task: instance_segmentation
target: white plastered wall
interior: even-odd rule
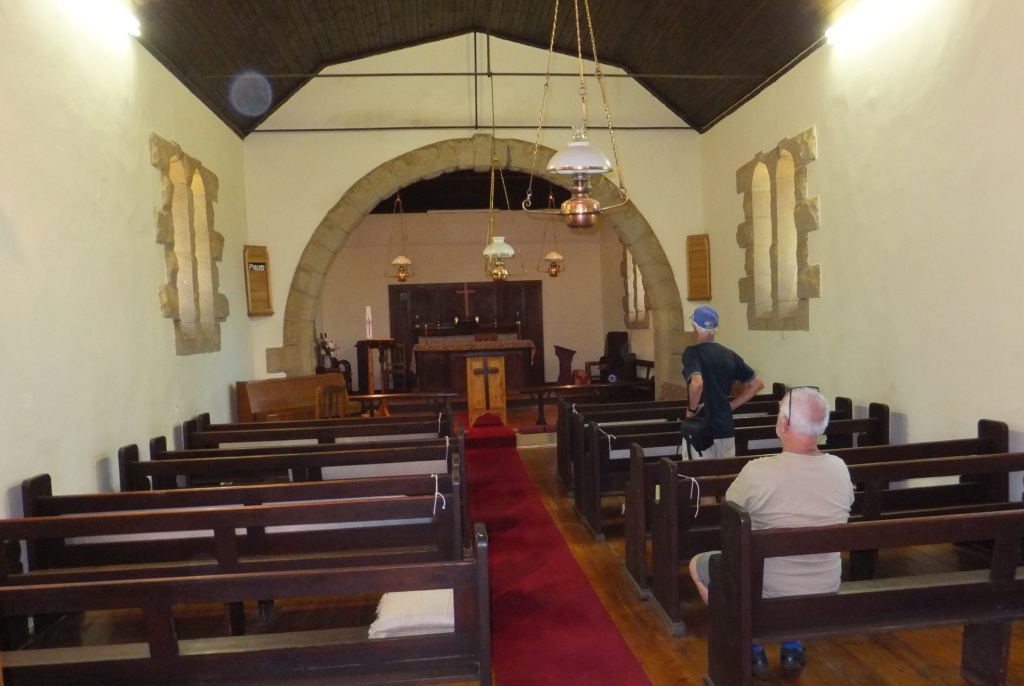
[[[721,340],[737,349],[767,381],[819,384],[827,396],[848,395],[861,407],[871,401],[886,402],[896,414],[893,436],[898,440],[933,440],[974,435],[979,417],[1007,421],[1011,430],[1011,448],[1024,448],[1024,397],[1021,393],[1024,283],[1024,236],[1020,224],[1021,185],[1024,180],[1024,145],[1020,115],[1024,108],[1024,75],[1017,67],[1024,59],[1018,28],[1024,24],[1024,4],[997,0],[929,0],[914,21],[853,52],[826,45],[701,138],[705,216],[712,243],[713,302],[722,312]],[[822,296],[810,305],[809,332],[748,332],[745,325],[745,307],[737,301],[737,281],[743,274],[743,258],[735,242],[736,225],[744,219],[734,172],[757,153],[812,126],[817,129],[818,159],[809,166],[809,194],[821,199],[821,229],[809,238],[809,262],[821,264]]]
[[[240,260],[245,228],[241,141],[127,34],[106,34],[88,21],[96,13],[82,0],[0,0],[0,293],[0,463],[3,473],[1,498],[5,515],[20,515],[20,480],[46,471],[52,475],[55,493],[78,493],[117,488],[116,450],[122,445],[138,442],[144,451],[151,436],[171,435],[179,421],[206,410],[219,420],[229,419],[231,381],[251,377],[251,351]],[[165,280],[164,247],[155,243],[154,216],[160,204],[159,172],[149,164],[149,133],[174,140],[216,174],[220,181],[215,226],[225,237],[224,262],[220,264],[220,291],[228,296],[232,314],[222,325],[222,352],[184,357],[176,356],[172,322],[161,317],[157,286]]]
[[[283,312],[292,274],[311,233],[343,194],[377,165],[434,142],[471,136],[475,132],[490,133],[490,92],[486,77],[476,87],[471,77],[315,79],[245,140],[247,210],[251,243],[269,246],[273,273],[272,283],[276,315],[254,323],[254,363],[257,374],[267,374],[265,350],[282,345]],[[701,230],[699,137],[692,130],[653,130],[616,130],[616,138],[631,198],[654,231],[666,254],[673,260],[683,257],[686,235]],[[475,41],[481,46],[475,58],[482,59],[486,49],[483,37],[461,36],[332,68],[334,72],[363,73],[425,71],[473,71]],[[534,141],[543,82],[542,77],[495,78],[496,137]],[[610,80],[609,97],[616,126],[685,126],[656,100],[628,79]],[[559,130],[546,129],[541,144],[559,148],[567,142],[570,124],[578,119],[577,82],[564,79],[554,82],[546,122]],[[493,71],[544,71],[548,53],[492,38],[491,55]],[[610,155],[612,148],[604,125],[599,93],[591,88],[591,141]],[[342,131],[270,133],[272,129],[369,127],[452,126],[435,130]],[[553,71],[573,71],[575,62],[558,56]],[[675,270],[674,279],[684,287],[686,273]],[[603,330],[594,333],[603,350]]]

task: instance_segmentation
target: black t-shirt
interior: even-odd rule
[[[735,433],[732,413],[729,403],[729,392],[734,381],[749,383],[756,377],[755,371],[736,353],[711,339],[686,348],[682,355],[683,375],[688,385],[693,374],[700,374],[703,381],[703,388],[700,400],[705,406],[711,421],[713,435],[716,439],[733,437]]]

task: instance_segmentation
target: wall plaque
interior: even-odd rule
[[[686,242],[687,264],[687,283],[688,291],[687,300],[692,301],[706,301],[711,299],[710,260],[709,234],[689,235]]]
[[[248,311],[249,316],[269,316],[273,314],[270,286],[270,278],[269,255],[266,246],[253,246],[245,245],[243,249],[243,254]]]

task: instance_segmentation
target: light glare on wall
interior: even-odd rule
[[[844,49],[854,49],[863,47],[884,34],[905,28],[933,0],[861,0],[841,17],[826,33],[828,43]]]
[[[62,0],[67,12],[73,16],[90,30],[98,34],[107,36],[111,39],[121,36],[126,32],[137,37],[141,35],[140,21],[136,17],[121,0]]]

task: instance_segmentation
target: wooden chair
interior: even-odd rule
[[[330,385],[316,388],[316,418],[321,419],[354,416],[361,414],[361,404],[357,401],[350,401],[346,386],[336,385]]]

